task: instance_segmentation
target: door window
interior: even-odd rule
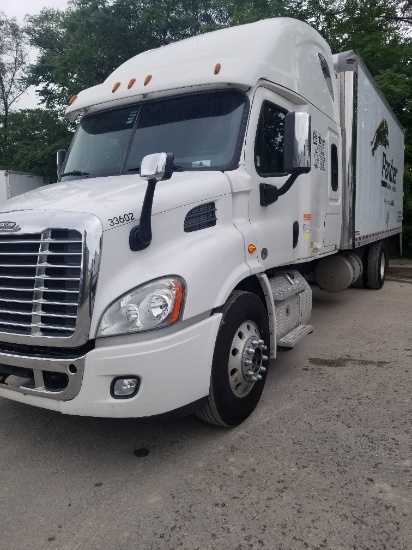
[[[255,143],[255,165],[257,173],[261,176],[275,176],[284,175],[283,159],[285,119],[286,111],[269,102],[265,101],[262,106]]]
[[[338,150],[336,145],[332,143],[331,148],[331,185],[332,191],[336,192],[338,189],[338,180],[339,176],[338,165]]]

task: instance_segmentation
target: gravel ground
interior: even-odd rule
[[[69,417],[0,399],[0,550],[121,550],[227,550],[302,550],[306,549],[407,550],[412,549],[412,455],[411,451],[412,339],[412,271],[392,271],[381,292],[352,289],[333,296],[314,287],[313,332],[291,352],[284,352],[273,362],[262,400],[254,414],[242,426],[228,431],[203,424],[193,416],[173,421],[159,419],[122,421]]]

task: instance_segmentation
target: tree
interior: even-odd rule
[[[28,82],[40,87],[39,94],[43,103],[49,108],[60,109],[67,104],[68,98],[82,89],[101,83],[120,64],[140,52],[209,30],[279,16],[293,17],[306,21],[320,32],[331,46],[333,53],[354,49],[359,52],[405,129],[406,146],[405,153],[405,236],[412,249],[412,49],[410,37],[412,21],[412,0],[156,0],[71,0],[67,11],[43,10],[39,15],[29,17],[26,28],[31,44],[39,49],[39,57],[30,69]]]
[[[326,16],[327,26],[324,31],[335,52],[353,49],[358,51],[405,130],[404,215],[404,242],[412,252],[412,60],[412,43],[405,29],[407,14],[412,15],[411,3],[394,0],[372,0],[360,2],[356,0],[340,0],[334,3],[334,14],[332,18]]]
[[[69,5],[69,9],[64,12],[52,9],[43,9],[39,15],[28,17],[26,29],[31,44],[39,49],[39,56],[29,73],[29,83],[40,87],[39,93],[42,103],[51,108],[61,107],[67,104],[68,98],[83,89],[101,83],[119,65],[134,55],[198,33],[204,28],[209,27],[215,22],[224,23],[224,11],[211,0],[129,0],[72,0]]]
[[[410,26],[412,22],[412,1],[406,0],[290,0],[287,7],[288,15],[306,21],[318,30],[330,44],[333,53],[354,49],[358,51],[405,130],[405,161],[404,184],[405,195],[404,206],[404,241],[412,253],[412,43],[410,39]],[[239,5],[245,0],[238,0]]]
[[[5,153],[0,162],[0,169],[33,172],[44,177],[46,182],[53,182],[57,181],[56,164],[56,150],[69,147],[73,132],[67,122],[58,118],[55,113],[44,109],[28,109],[9,113],[9,131],[8,141]]]
[[[287,16],[289,1],[275,0],[231,0],[222,2],[222,7],[227,11],[226,20],[226,25],[233,25],[244,24],[254,22],[262,19],[283,16]]]
[[[410,0],[403,0],[399,3],[398,10],[396,17],[392,20],[395,20],[399,22],[404,23],[407,25],[412,25],[412,1]]]
[[[10,111],[12,106],[22,94],[26,91],[28,84],[24,81],[23,77],[27,62],[26,45],[22,31],[19,27],[15,18],[8,19],[3,12],[0,12],[0,125],[1,129],[0,146],[0,158],[5,154],[5,150],[7,143]]]

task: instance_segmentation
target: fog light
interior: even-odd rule
[[[128,398],[133,397],[137,393],[139,386],[140,382],[140,378],[130,377],[123,377],[121,378],[117,378],[113,380],[111,389],[111,393],[114,398]]]

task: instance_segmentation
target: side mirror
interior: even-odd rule
[[[132,228],[129,237],[129,246],[132,251],[138,251],[143,250],[149,246],[152,240],[152,230],[151,223],[153,200],[156,185],[158,181],[170,179],[173,172],[174,153],[157,153],[145,156],[142,160],[140,168],[140,176],[148,180],[147,186],[141,212],[139,226]]]
[[[311,168],[311,118],[308,113],[298,112],[288,112],[285,117],[284,152],[284,168],[285,172],[298,175],[304,173],[308,173]]]
[[[174,155],[171,153],[156,153],[154,154],[146,155],[141,162],[140,172],[140,176],[148,180],[160,181],[170,179],[173,172],[173,165]]]
[[[59,177],[62,172],[62,169],[66,155],[66,150],[64,149],[59,149],[57,152],[57,174]]]

